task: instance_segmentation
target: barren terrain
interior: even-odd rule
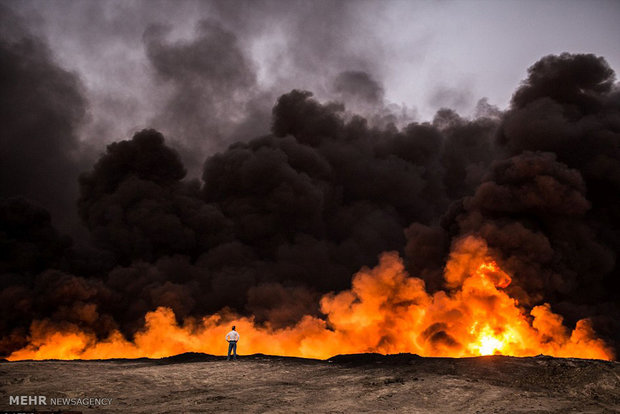
[[[562,359],[547,357],[519,358],[499,356],[460,359],[444,358],[424,358],[407,354],[384,356],[372,354],[338,356],[326,361],[256,355],[241,357],[235,362],[226,362],[224,358],[200,354],[186,354],[158,360],[56,361],[0,362],[0,410],[67,410],[87,412],[175,413],[246,412],[271,413],[347,413],[370,412],[431,413],[568,413],[605,413],[620,412],[620,363],[594,360]],[[111,406],[23,406],[9,405],[9,395],[42,395],[48,398],[65,397],[81,398],[90,397],[112,398]]]

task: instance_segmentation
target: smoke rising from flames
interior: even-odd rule
[[[383,253],[378,264],[374,269],[364,268],[353,277],[351,290],[322,296],[320,306],[325,319],[307,315],[294,326],[279,329],[257,324],[252,319],[223,311],[200,319],[188,318],[179,326],[171,309],[160,307],[146,315],[144,328],[129,342],[117,331],[100,341],[84,331],[69,329],[62,331],[41,321],[33,322],[30,345],[11,354],[8,360],[39,359],[100,359],[109,358],[164,357],[186,352],[224,353],[223,337],[233,323],[241,334],[240,346],[246,354],[263,353],[315,358],[325,358],[342,353],[376,352],[385,353],[409,352],[427,356],[461,357],[496,354],[519,356],[529,356],[541,353],[558,357],[578,357],[610,360],[614,358],[613,350],[596,337],[587,319],[579,320],[572,332],[564,326],[562,317],[552,312],[550,304],[535,306],[529,312],[503,290],[511,283],[511,278],[494,261],[485,242],[470,235],[455,243],[445,269],[445,279],[450,290],[426,293],[424,280],[408,275],[398,254],[394,252]]]
[[[235,322],[242,330],[243,351],[324,357],[339,352],[416,352],[423,355],[534,354],[611,357],[593,331],[620,353],[620,260],[620,85],[604,58],[588,54],[547,55],[533,65],[504,112],[481,100],[476,118],[468,119],[447,108],[438,111],[432,122],[410,122],[407,112],[391,108],[372,66],[341,63],[320,81],[334,90],[288,91],[306,83],[279,84],[271,91],[261,89],[238,27],[214,20],[202,22],[193,38],[180,41],[160,27],[134,25],[143,42],[150,69],[171,93],[150,110],[162,109],[152,122],[163,132],[144,128],[127,141],[103,127],[82,133],[91,108],[78,76],[54,60],[53,47],[23,27],[15,27],[16,18],[1,6],[0,55],[7,57],[0,95],[7,98],[2,120],[7,141],[0,204],[0,357],[46,357],[160,356],[191,350],[221,353],[222,334]],[[102,142],[116,139],[94,164],[95,148],[87,149],[92,133]],[[137,125],[131,110],[116,108],[112,123]],[[215,155],[194,149],[209,147],[217,134],[219,145],[241,140]],[[65,234],[70,223],[77,225],[82,239],[74,245]],[[79,190],[77,214],[85,227],[79,227],[73,206]],[[200,179],[193,179],[200,164],[204,165]],[[320,54],[303,53],[316,63]],[[301,30],[304,45],[310,32]],[[324,102],[331,95],[339,102]]]

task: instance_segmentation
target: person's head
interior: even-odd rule
[[[233,331],[236,330],[236,326],[232,326],[232,329]]]

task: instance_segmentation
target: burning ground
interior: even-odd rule
[[[187,352],[221,353],[223,333],[236,323],[246,352],[322,358],[344,352],[417,353],[424,356],[530,355],[614,359],[619,348],[620,159],[620,95],[613,71],[602,57],[589,54],[549,55],[532,65],[505,112],[481,100],[475,118],[465,118],[450,109],[439,110],[431,122],[410,122],[384,100],[381,84],[365,71],[349,70],[337,74],[332,83],[332,100],[320,101],[309,91],[293,90],[274,99],[270,115],[258,94],[233,96],[220,106],[217,97],[231,90],[254,90],[254,74],[233,33],[214,21],[201,22],[193,40],[168,42],[165,27],[151,26],[142,34],[145,50],[161,82],[171,82],[174,90],[154,124],[174,125],[175,141],[152,128],[110,144],[98,158],[80,145],[76,131],[88,108],[78,76],[58,66],[45,42],[27,31],[7,10],[0,10],[7,24],[0,45],[4,63],[1,89],[4,133],[0,211],[0,352],[9,359],[78,359],[161,357]],[[201,146],[182,146],[177,139],[185,133],[195,142],[197,133],[220,128],[258,132],[206,158],[199,179],[191,177]],[[75,216],[92,243],[76,243],[57,230],[46,206],[68,222]],[[199,105],[203,96],[210,96],[204,106],[216,112],[208,119],[186,109]],[[272,125],[269,132],[260,136],[260,122]],[[208,71],[215,55],[224,65]],[[226,127],[213,123],[225,117]]]
[[[548,304],[536,306],[528,314],[503,289],[512,281],[488,256],[486,244],[477,239],[469,237],[456,246],[446,266],[446,282],[455,286],[452,292],[439,291],[432,296],[426,292],[423,280],[409,277],[396,253],[384,254],[377,268],[363,270],[354,276],[352,290],[323,296],[320,302],[324,319],[307,315],[294,325],[275,329],[268,324],[257,325],[253,318],[230,315],[222,312],[198,320],[188,319],[179,327],[172,309],[161,307],[145,316],[145,326],[128,342],[119,331],[114,331],[106,338],[99,340],[93,335],[81,330],[66,331],[56,330],[32,324],[30,345],[9,355],[10,360],[59,358],[74,359],[160,357],[191,351],[223,351],[222,339],[230,325],[236,325],[243,338],[240,343],[250,352],[273,352],[279,355],[325,358],[338,352],[370,351],[392,353],[408,350],[431,356],[463,356],[499,354],[525,356],[539,352],[559,356],[575,356],[585,358],[610,359],[614,357],[612,348],[596,337],[588,320],[580,320],[572,331],[563,325],[562,317],[552,312]]]
[[[255,355],[242,357],[236,362],[225,362],[223,358],[199,354],[186,354],[160,360],[7,362],[1,363],[0,409],[16,409],[8,405],[8,395],[45,395],[49,398],[74,398],[93,396],[113,399],[110,406],[84,408],[83,412],[133,412],[137,413],[194,412],[258,412],[283,413],[293,411],[303,413],[393,412],[422,413],[524,413],[611,413],[620,411],[620,365],[616,362],[541,357],[519,358],[496,356],[469,358],[423,358],[409,354],[383,356],[375,354],[341,355],[325,361]]]

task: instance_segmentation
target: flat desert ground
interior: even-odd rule
[[[39,411],[71,410],[86,413],[372,413],[388,412],[413,413],[620,413],[620,362],[540,357],[521,358],[500,356],[456,359],[448,358],[424,358],[408,354],[388,355],[366,354],[338,356],[325,361],[257,355],[245,356],[234,362],[227,362],[224,358],[200,354],[184,354],[159,360],[148,359],[92,361],[25,361],[0,363],[0,410],[32,410],[33,407],[9,405],[11,395],[42,395],[48,398],[66,397],[75,398],[94,397],[113,398],[109,406],[34,407]]]

